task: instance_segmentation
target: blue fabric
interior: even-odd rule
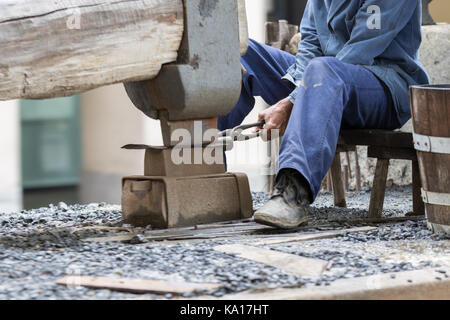
[[[255,104],[255,96],[260,96],[271,106],[286,97],[296,88],[291,82],[281,80],[282,76],[286,74],[286,70],[295,62],[295,57],[288,53],[260,43],[250,39],[249,42],[249,47],[246,53],[241,60],[242,65],[246,68],[247,72],[243,77],[242,89],[240,97],[236,107],[226,116],[219,118],[218,126],[220,130],[225,130],[240,125],[244,119],[251,111]]]
[[[345,63],[334,57],[323,57],[313,59],[306,68],[303,75],[304,84],[298,91],[286,132],[282,139],[280,155],[280,169],[291,168],[300,172],[310,184],[313,201],[319,192],[322,181],[331,166],[336,151],[337,141],[341,128],[352,129],[359,129],[366,128],[391,130],[401,127],[388,88],[371,72],[364,67]]]
[[[398,119],[402,125],[410,119],[409,97],[407,87],[411,85],[422,84],[428,84],[429,80],[425,70],[418,58],[418,52],[421,42],[421,0],[309,0],[301,23],[300,30],[302,36],[296,61],[287,71],[298,87],[304,80],[304,72],[312,59],[324,56],[334,57],[343,62],[366,67],[386,84],[392,95]],[[372,29],[368,28],[374,13],[374,5],[380,9],[380,29]],[[299,89],[295,89],[290,95],[291,102],[295,100]]]
[[[360,66],[344,63],[332,56],[312,59],[303,74],[304,84],[299,89],[286,132],[282,139],[280,155],[280,169],[291,168],[300,172],[310,184],[313,200],[317,195],[322,181],[331,166],[336,149],[338,136],[341,128],[367,128],[394,129],[400,127],[388,88],[371,72]],[[272,105],[284,98],[295,88],[294,84],[281,79],[295,59],[292,55],[254,41],[250,39],[249,48],[245,56],[241,59],[248,72],[243,78],[242,94],[238,103],[229,115],[219,118],[219,129],[224,130],[239,125],[255,104],[254,96],[261,96],[267,103]]]

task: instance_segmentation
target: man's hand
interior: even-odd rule
[[[267,130],[267,139],[271,140],[271,130],[279,130],[279,134],[280,136],[284,135],[292,111],[293,105],[291,101],[287,97],[269,108],[259,113],[258,117],[258,121],[265,121],[265,125],[264,130]],[[260,131],[257,128],[256,131]]]

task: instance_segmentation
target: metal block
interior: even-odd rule
[[[238,8],[237,0],[190,0],[184,1],[185,29],[177,63],[164,65],[159,75],[153,80],[125,84],[126,90],[134,105],[148,116],[157,119],[165,119],[169,121],[178,121],[198,119],[206,119],[228,114],[238,101],[241,89],[241,74]]]
[[[246,174],[230,173],[190,177],[151,177],[141,176],[127,177],[123,179],[122,208],[124,222],[137,226],[145,226],[150,225],[155,228],[167,228],[193,226],[201,224],[235,220],[250,218],[253,214],[252,201],[248,180]]]
[[[204,163],[202,158],[205,148],[189,148],[177,150],[174,150],[170,148],[148,148],[145,153],[144,176],[156,176],[179,177],[204,175],[217,174],[221,174],[226,172],[225,162],[223,161],[219,164],[214,164],[208,165]],[[172,160],[172,152],[180,153],[180,156],[183,156],[183,153],[188,153],[188,157],[192,160],[191,164],[175,164]],[[203,163],[195,164],[194,161],[199,159]],[[223,151],[220,151],[223,160]],[[215,150],[210,151],[215,153]]]
[[[222,148],[191,147],[181,148],[158,147],[145,145],[126,145],[122,149],[133,150],[145,150],[144,169],[144,176],[156,176],[177,177],[198,176],[202,175],[221,174],[226,172],[225,160]],[[209,164],[205,163],[205,152],[218,163]],[[183,163],[179,163],[184,157],[187,161]],[[216,158],[216,153],[218,157]]]
[[[210,130],[216,130],[218,133],[218,118],[212,118],[208,119],[198,120],[176,121],[168,121],[164,119],[161,120],[161,127],[164,146],[168,147],[172,147],[177,145],[183,142],[183,145],[198,146],[202,146],[210,144],[213,140],[213,135],[206,135],[204,134]],[[181,141],[177,133],[183,133],[184,130],[184,133],[189,133],[190,141]]]

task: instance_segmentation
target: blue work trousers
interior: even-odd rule
[[[311,60],[303,75],[303,84],[297,95],[285,134],[282,138],[279,162],[279,170],[290,168],[302,174],[309,183],[313,202],[317,196],[324,177],[330,168],[336,151],[340,129],[396,129],[400,126],[389,90],[372,72],[361,66],[344,63],[333,57],[319,57]],[[219,118],[219,129],[224,130],[239,125],[253,108],[255,103],[255,96],[261,96],[270,106],[287,97],[295,88],[294,84],[282,78],[290,66],[296,62],[295,57],[283,51],[250,40],[248,52],[241,59],[247,73],[243,78],[243,84],[240,98],[234,109],[226,116]]]

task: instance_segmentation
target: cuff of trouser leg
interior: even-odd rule
[[[293,169],[297,171],[301,174],[308,184],[311,197],[311,203],[313,203],[317,197],[318,193],[318,191],[314,190],[313,186],[309,178],[304,174],[303,170],[297,167],[287,165],[289,166],[280,166],[280,168],[278,170],[278,174],[284,169]]]

